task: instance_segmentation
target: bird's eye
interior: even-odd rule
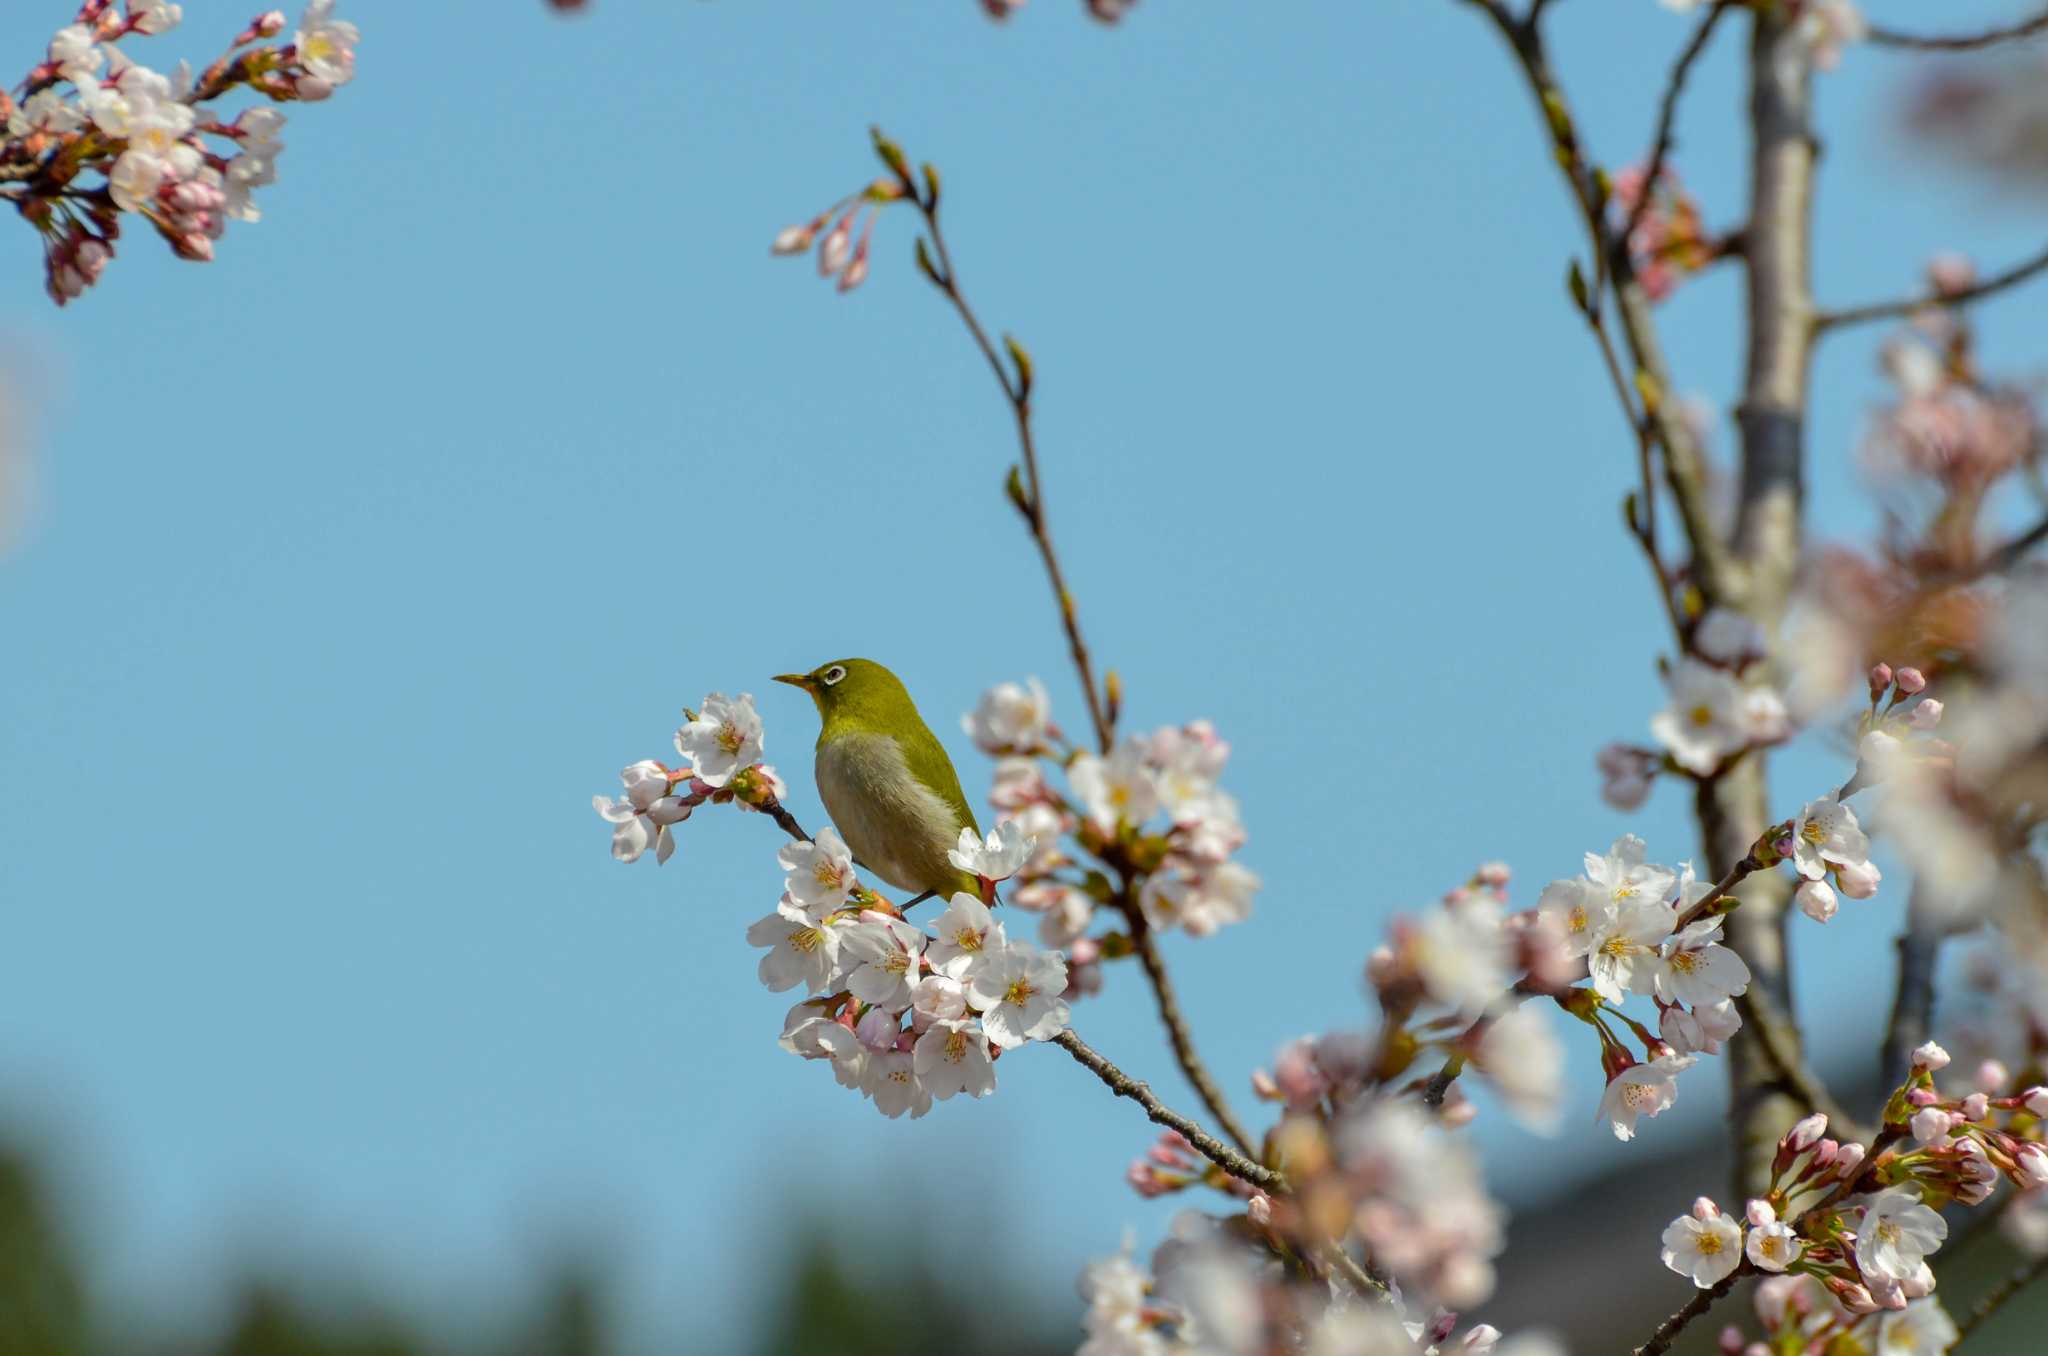
[[[824,670],[821,676],[823,682],[827,685],[835,685],[846,676],[846,669],[840,665],[834,665]]]

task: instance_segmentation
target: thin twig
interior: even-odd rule
[[[760,811],[768,816],[791,837],[799,841],[807,842],[811,841],[810,837],[795,818],[778,800],[771,797],[767,802],[759,807]]]
[[[1015,503],[1029,526],[1046,568],[1101,751],[1108,754],[1113,744],[1113,725],[1094,675],[1091,657],[1081,632],[1074,598],[1068,587],[1049,532],[1031,417],[1031,373],[1021,362],[1015,375],[1007,369],[978,317],[962,293],[943,233],[935,196],[915,198],[933,247],[935,266],[927,269],[927,276],[951,302],[982,353],[1013,411],[1024,471],[1024,493]]]
[[[1631,210],[1619,238],[1624,242],[1633,236],[1648,208],[1654,189],[1674,140],[1676,110],[1684,87],[1693,65],[1706,49],[1714,29],[1730,6],[1730,0],[1715,0],[1697,25],[1690,40],[1671,70],[1661,104],[1657,129],[1638,200]]]
[[[1970,34],[1950,35],[1917,35],[1879,26],[1870,26],[1866,32],[1866,40],[1875,45],[1924,51],[1972,51],[2013,40],[2025,38],[2048,29],[2048,11],[2007,26]]]
[[[1634,1350],[1633,1356],[1659,1356],[1669,1350],[1672,1343],[1681,1331],[1731,1290],[1736,1281],[1752,1269],[1745,1261],[1735,1271],[1710,1288],[1700,1290],[1655,1329],[1648,1340]]]
[[[1958,1325],[1959,1341],[1967,1336],[2018,1291],[2048,1271],[2048,1253],[2028,1262],[2007,1276],[1977,1302]]]
[[[1199,1056],[1177,998],[1177,994],[1158,951],[1155,938],[1139,912],[1133,908],[1131,933],[1134,947],[1154,991],[1161,1020],[1165,1026],[1178,1063],[1212,1115],[1239,1150],[1249,1155],[1254,1152],[1253,1143]]]
[[[2048,268],[2048,248],[2002,272],[1966,288],[1930,296],[1917,297],[1833,311],[1823,311],[1814,316],[1812,323],[1817,333],[1864,323],[1905,317],[1923,310],[1957,308],[1991,296],[2015,286]]]
[[[1285,1193],[1290,1188],[1284,1174],[1255,1162],[1217,1139],[1197,1123],[1163,1105],[1144,1082],[1132,1078],[1081,1040],[1071,1029],[1060,1033],[1051,1042],[1066,1050],[1117,1095],[1136,1101],[1144,1108],[1149,1119],[1182,1135],[1197,1150],[1230,1175],[1268,1192]]]

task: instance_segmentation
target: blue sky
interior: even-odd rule
[[[1232,1090],[1289,1035],[1364,1021],[1359,968],[1394,911],[1422,906],[1485,858],[1511,862],[1519,902],[1625,830],[1669,860],[1692,851],[1676,787],[1626,818],[1597,802],[1592,750],[1646,732],[1661,623],[1616,509],[1634,464],[1624,430],[1560,282],[1576,235],[1526,100],[1493,36],[1450,0],[1239,8],[1148,3],[1112,32],[1049,0],[997,29],[968,0],[769,6],[602,1],[572,24],[529,6],[356,2],[361,75],[329,105],[293,110],[281,180],[202,268],[132,232],[99,291],[61,314],[42,299],[35,239],[19,228],[0,266],[0,340],[31,406],[32,496],[0,571],[3,885],[13,924],[0,964],[0,1109],[51,1150],[107,1289],[210,1322],[229,1268],[331,1263],[444,1315],[500,1296],[561,1237],[600,1240],[627,1282],[619,1304],[641,1345],[746,1326],[792,1192],[864,1229],[1035,1237],[1025,1280],[1060,1305],[1078,1261],[1169,1218],[1118,1184],[1150,1128],[1052,1050],[1005,1061],[996,1097],[893,1124],[773,1045],[785,1001],[759,988],[743,930],[776,895],[771,825],[706,813],[666,868],[615,866],[587,801],[629,760],[664,754],[680,708],[712,689],[755,691],[800,816],[822,821],[807,776],[814,715],[768,675],[856,652],[901,672],[975,788],[986,780],[955,722],[987,682],[1040,673],[1071,725],[1083,721],[1037,561],[999,493],[1012,435],[979,358],[911,267],[908,217],[884,220],[868,286],[844,299],[766,242],[873,173],[864,131],[875,120],[946,173],[950,241],[982,313],[1036,354],[1048,504],[1098,658],[1122,671],[1135,729],[1207,715],[1223,729],[1265,891],[1251,925],[1167,949],[1204,1048]],[[2036,245],[2038,217],[1905,150],[1896,134],[1899,61],[1859,52],[1827,78],[1819,294],[1837,304],[1899,293],[1929,251],[1966,244],[1995,264]],[[1644,2],[1556,7],[1554,45],[1597,153],[1633,159],[1686,23]],[[1794,938],[1823,1050],[1867,1057],[1900,890]],[[1821,353],[1813,433],[1816,531],[1849,537],[1874,521],[1852,466],[1878,335],[1854,333]],[[1721,225],[1741,215],[1738,43],[1723,41],[1687,101],[1679,164]],[[1739,368],[1734,271],[1690,286],[1664,313],[1681,386],[1727,406]],[[1088,1040],[1190,1106],[1133,972],[1075,1015]],[[1524,1189],[1627,1152],[1589,1127],[1598,1073],[1580,1049],[1574,1115],[1555,1144],[1482,1117],[1486,1146],[1536,1166]],[[208,57],[246,8],[188,0],[184,29],[136,49],[152,65]],[[1984,307],[1987,350],[2017,369],[2043,360],[2021,299]],[[9,5],[0,37],[25,68],[66,6]],[[1774,780],[1788,809],[1842,772],[1810,744]],[[984,1162],[986,1197],[967,1206],[936,1174],[963,1153]],[[1720,1071],[1687,1081],[1677,1119],[1714,1115]]]

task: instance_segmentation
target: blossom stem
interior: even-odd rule
[[[2048,1271],[2048,1254],[2043,1254],[2010,1273],[1981,1298],[1976,1303],[1958,1325],[1959,1342],[1965,1338],[2018,1291]]]
[[[1710,1288],[1700,1290],[1655,1329],[1647,1341],[1634,1350],[1633,1356],[1659,1356],[1669,1350],[1676,1337],[1688,1324],[1701,1315],[1732,1289],[1736,1281],[1752,1269],[1746,1261],[1733,1272]]]
[[[1094,675],[1092,661],[1081,631],[1074,597],[1068,586],[1049,531],[1033,431],[1031,403],[1032,378],[1028,360],[1018,357],[1023,351],[1010,340],[1014,372],[1006,368],[981,321],[961,291],[940,223],[936,191],[911,195],[925,223],[936,259],[926,262],[926,275],[953,305],[988,364],[1011,407],[1016,427],[1023,469],[1021,493],[1013,489],[1012,500],[1027,523],[1040,552],[1050,582],[1101,751],[1108,754],[1114,742],[1113,720]]]
[[[2029,18],[2006,26],[1968,34],[1942,35],[1917,35],[1879,26],[1869,26],[1865,40],[1876,45],[1923,51],[1970,51],[2029,36],[2048,29],[2048,10]]]
[[[1816,334],[1853,325],[1904,317],[1923,310],[1956,308],[1989,297],[2019,284],[2048,269],[2048,247],[2004,271],[1966,288],[1936,296],[1922,296],[1815,314],[1812,323]]]

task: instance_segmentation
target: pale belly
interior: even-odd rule
[[[961,825],[957,815],[941,798],[918,783],[910,773],[894,740],[886,735],[845,735],[818,748],[815,767],[818,790],[830,817],[858,861],[884,881],[900,889],[946,893],[962,886],[963,875],[947,861],[946,851],[955,844]]]

